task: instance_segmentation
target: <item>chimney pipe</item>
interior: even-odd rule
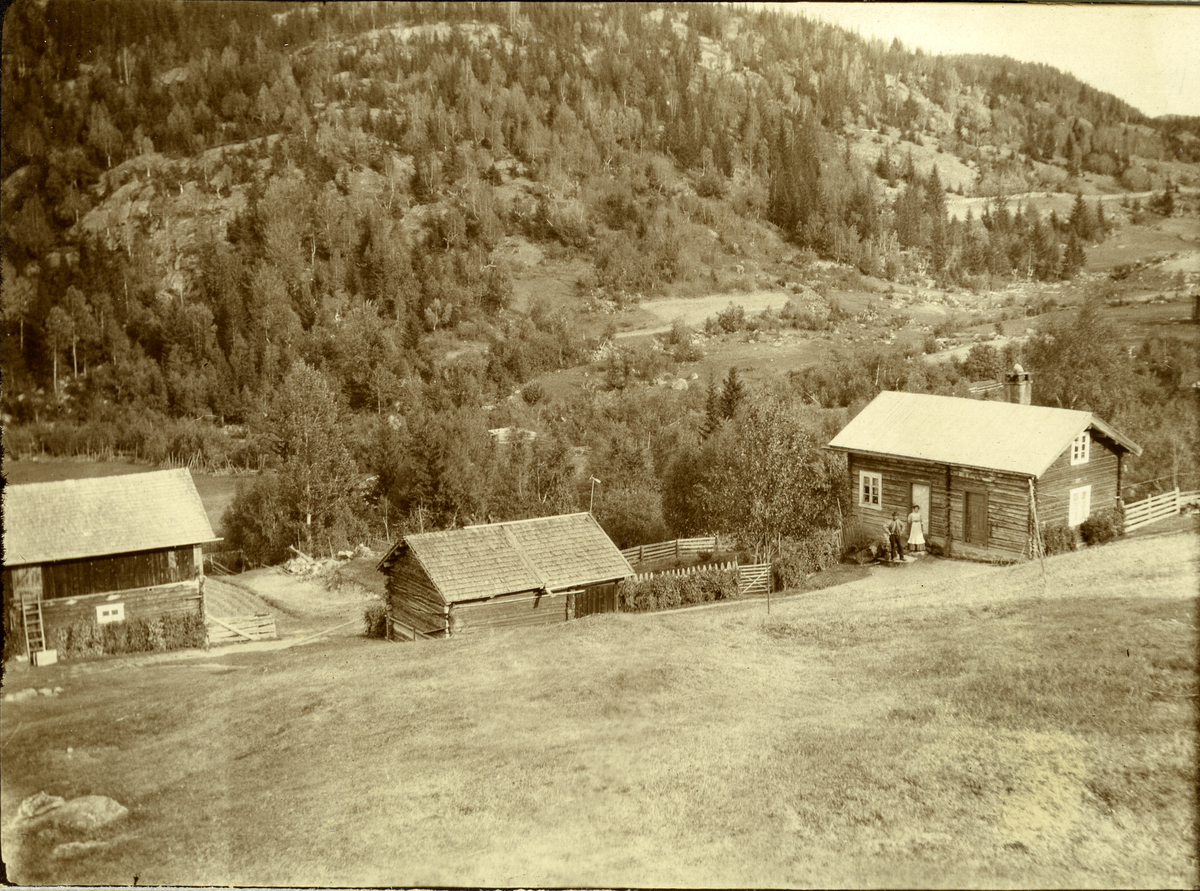
[[[1031,374],[1024,371],[1020,364],[1014,364],[1013,371],[1005,373],[1004,388],[1006,401],[1015,404],[1027,405],[1031,404]]]

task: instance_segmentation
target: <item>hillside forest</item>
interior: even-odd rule
[[[1035,403],[1094,410],[1145,446],[1126,478],[1144,494],[1197,478],[1196,336],[1155,331],[1131,343],[1109,313],[1133,267],[1099,273],[1090,258],[1123,228],[1195,217],[1200,120],[1153,118],[1050,67],[991,57],[926,55],[783,11],[714,4],[300,3],[149,0],[23,0],[8,7],[3,34],[1,173],[3,184],[4,449],[10,455],[117,455],[248,475],[226,519],[225,538],[257,562],[282,560],[291,544],[313,553],[399,532],[591,509],[621,547],[696,532],[726,531],[761,553],[837,524],[845,466],[820,446],[883,388],[959,395],[1018,361],[1035,374]],[[824,358],[750,380],[723,349],[784,332],[821,344]],[[624,336],[622,322],[657,299],[729,296],[729,310],[640,337]],[[893,295],[924,290],[953,295],[968,311],[932,325],[899,310]],[[947,361],[930,360],[963,327],[1014,327],[1022,337],[985,338]],[[784,307],[755,315],[735,307],[737,296],[765,289],[789,294]],[[1069,195],[1069,211],[1042,213],[1026,193]],[[1182,271],[1165,289],[1183,297],[1194,278]],[[840,291],[873,294],[863,306]]]

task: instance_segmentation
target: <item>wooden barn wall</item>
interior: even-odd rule
[[[450,610],[450,634],[454,635],[486,629],[498,629],[559,623],[567,621],[567,593],[538,594],[533,591],[519,594],[506,595],[483,601],[452,604]]]
[[[200,613],[202,609],[199,580],[184,583],[123,591],[116,595],[97,594],[44,601],[42,605],[43,624],[47,646],[55,646],[55,632],[77,622],[96,621],[96,609],[100,606],[119,603],[124,604],[124,619],[149,619],[170,614]]]
[[[397,558],[387,571],[385,594],[389,615],[395,620],[427,634],[445,632],[447,628],[447,606],[419,562],[410,555],[406,554]]]
[[[1042,525],[1067,524],[1069,520],[1070,490],[1091,484],[1090,509],[1093,513],[1115,507],[1117,500],[1118,455],[1111,445],[1093,436],[1088,463],[1071,466],[1070,461],[1070,448],[1064,451],[1038,481],[1038,504],[1039,520]]]
[[[949,529],[952,533],[952,549],[954,554],[990,557],[1001,556],[1019,556],[1027,550],[1029,526],[1027,477],[984,470],[950,467]],[[943,547],[947,547],[947,465],[927,463],[908,459],[858,455],[852,453],[847,457],[854,515],[877,540],[884,540],[883,527],[894,511],[904,519],[911,508],[910,494],[912,482],[930,484],[931,517],[926,518],[925,538]],[[988,502],[988,543],[986,549],[964,542],[964,492],[968,489],[987,493]],[[864,470],[882,474],[881,511],[859,505],[859,472]]]
[[[196,578],[199,571],[195,562],[193,545],[189,545],[172,549],[80,559],[47,564],[43,566],[43,599],[69,598],[188,581]]]

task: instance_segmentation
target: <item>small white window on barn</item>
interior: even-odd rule
[[[1073,440],[1071,448],[1071,465],[1087,463],[1089,459],[1090,441],[1089,431],[1085,431]]]
[[[124,603],[108,603],[96,607],[96,618],[97,624],[104,624],[116,622],[122,622],[125,620],[124,607]]]
[[[865,471],[859,471],[860,480],[859,487],[859,505],[882,511],[881,496],[882,482],[880,473]]]
[[[1089,518],[1090,512],[1090,496],[1091,486],[1089,485],[1070,490],[1069,521],[1069,526],[1077,526]]]

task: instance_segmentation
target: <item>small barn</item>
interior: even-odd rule
[[[3,592],[6,634],[20,634],[27,655],[54,648],[58,631],[88,620],[101,624],[180,613],[204,614],[202,545],[216,540],[189,470],[177,469],[115,476],[7,486],[3,496]]]
[[[445,637],[478,630],[557,623],[591,614],[618,610],[617,583],[633,574],[631,567],[590,513],[586,512],[410,535],[398,541],[377,565],[386,576],[386,597],[390,637]]]
[[[854,523],[878,539],[893,511],[905,518],[913,504],[921,506],[925,537],[950,554],[995,559],[1030,557],[1035,554],[1035,529],[1059,524],[1076,528],[1095,511],[1116,507],[1122,491],[1122,459],[1126,453],[1141,454],[1141,446],[1090,412],[1029,405],[1029,375],[1020,371],[1009,375],[1005,387],[1013,401],[1001,402],[902,392],[881,392],[827,446],[847,454]]]

